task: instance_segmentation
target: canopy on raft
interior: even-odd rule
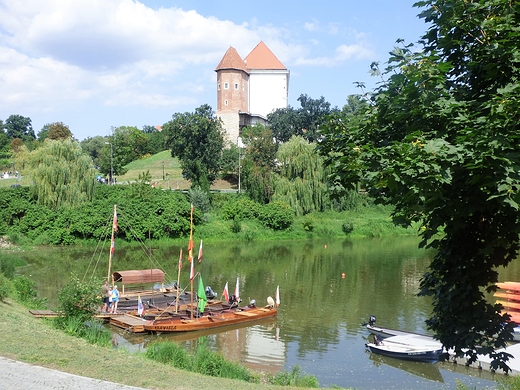
[[[114,272],[113,277],[114,282],[120,282],[124,284],[136,284],[153,283],[158,282],[163,283],[165,278],[164,272],[159,269],[147,269],[143,270],[130,270]]]

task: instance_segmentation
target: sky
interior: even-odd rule
[[[298,97],[304,93],[314,100],[322,97],[334,107],[343,107],[349,95],[362,92],[353,83],[363,81],[370,90],[379,80],[369,75],[370,64],[375,61],[384,64],[399,37],[410,43],[417,42],[427,29],[425,22],[417,17],[421,9],[412,7],[416,0],[317,0],[310,2],[288,0],[248,2],[204,0],[0,0],[0,119],[4,121],[13,114],[31,118],[34,131],[38,133],[46,123],[63,122],[78,140],[99,135],[110,135],[113,127],[124,126],[164,125],[178,112],[192,112],[205,103],[216,109],[216,67],[229,47],[234,47],[243,59],[262,40],[290,72],[289,106],[300,107]]]

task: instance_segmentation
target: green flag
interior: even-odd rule
[[[200,312],[203,313],[207,302],[207,298],[205,292],[203,282],[201,276],[199,279],[199,285],[197,294],[199,299],[198,302],[198,307]]]

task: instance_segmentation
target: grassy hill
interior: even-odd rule
[[[185,189],[190,188],[191,184],[188,180],[183,179],[180,164],[177,158],[172,158],[169,150],[138,160],[132,162],[126,166],[128,171],[125,175],[117,176],[117,182],[120,183],[132,182],[138,179],[139,175],[149,171],[153,182],[158,188]],[[224,180],[216,180],[211,188],[217,190],[237,189],[236,185]]]

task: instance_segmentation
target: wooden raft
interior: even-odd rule
[[[129,331],[135,333],[141,333],[145,332],[144,325],[148,323],[149,321],[143,319],[138,317],[127,314],[123,314],[125,315],[110,318],[110,324]]]
[[[34,316],[38,318],[55,318],[59,317],[59,313],[57,313],[51,310],[29,310],[29,313]]]

